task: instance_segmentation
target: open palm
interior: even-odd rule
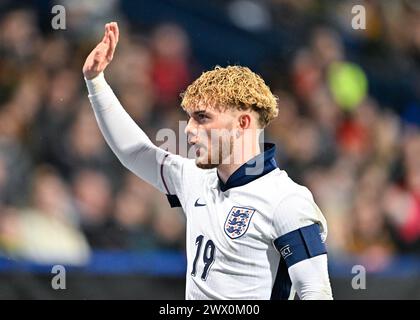
[[[116,22],[112,22],[105,25],[105,32],[104,36],[102,40],[92,51],[88,56],[83,67],[83,73],[86,79],[90,80],[94,78],[102,72],[103,72],[108,65],[112,60],[118,42],[119,36],[119,31],[118,26]]]

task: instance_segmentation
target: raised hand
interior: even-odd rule
[[[112,60],[118,42],[119,36],[119,31],[118,26],[116,22],[112,22],[105,25],[105,32],[104,36],[102,40],[92,51],[88,56],[83,67],[83,73],[86,79],[90,80],[94,78],[98,75],[105,70],[108,65]]]

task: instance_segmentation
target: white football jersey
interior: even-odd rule
[[[264,152],[242,166],[231,175],[225,185],[218,177],[216,169],[203,170],[196,167],[195,161],[171,154],[155,146],[125,111],[104,78],[103,74],[87,82],[89,97],[99,126],[108,144],[124,166],[141,178],[167,194],[172,206],[181,205],[187,217],[187,253],[188,267],[186,277],[186,299],[285,299],[294,297],[288,270],[294,275],[300,261],[325,254],[326,222],[308,189],[293,182],[286,173],[278,168],[274,159],[275,146],[267,144]],[[326,258],[322,260],[320,277],[326,291],[315,297],[331,297]],[[260,172],[251,169],[256,165]],[[299,289],[302,293],[307,286]]]
[[[162,182],[172,206],[181,205],[187,217],[187,257],[188,265],[186,277],[186,299],[281,299],[294,298],[286,266],[278,250],[282,251],[284,258],[291,254],[288,247],[276,248],[274,241],[282,236],[300,228],[316,224],[320,230],[318,234],[324,243],[327,232],[326,221],[314,201],[311,193],[307,188],[297,184],[290,179],[286,172],[277,168],[274,158],[274,145],[267,145],[268,150],[258,156],[263,159],[264,167],[263,172],[258,175],[247,175],[245,171],[247,164],[243,165],[224,184],[219,180],[216,169],[206,170],[197,168],[194,161],[176,155],[168,154],[163,162],[161,172]]]

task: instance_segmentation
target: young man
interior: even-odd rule
[[[296,291],[301,299],[332,299],[327,264],[327,256],[324,242],[327,234],[326,222],[308,189],[293,182],[286,173],[278,168],[274,159],[275,145],[266,144],[261,152],[256,136],[277,114],[277,101],[262,79],[247,68],[236,66],[215,69],[202,74],[183,94],[182,106],[190,117],[186,130],[189,143],[195,146],[196,155],[195,161],[172,154],[155,146],[124,110],[103,76],[103,71],[111,61],[118,41],[119,32],[116,22],[105,25],[105,36],[88,57],[83,68],[91,103],[101,130],[107,142],[124,166],[168,196],[171,206],[181,205],[187,217],[187,250],[186,299],[282,299],[293,298]]]

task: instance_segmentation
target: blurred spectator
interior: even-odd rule
[[[39,263],[47,264],[54,263],[72,264],[77,265],[86,263],[89,256],[90,249],[83,235],[78,228],[70,195],[65,185],[53,169],[46,167],[40,167],[35,173],[32,185],[32,195],[31,206],[20,210],[8,208],[1,220],[1,237],[3,241],[2,246],[11,256],[24,258]]]
[[[115,222],[112,216],[112,192],[110,182],[102,172],[92,169],[83,169],[76,173],[73,179],[73,191],[79,216],[81,228],[85,234],[90,245],[95,248],[100,249],[117,249],[123,247],[123,242],[122,235]]]
[[[158,235],[159,246],[166,249],[174,249],[179,250],[185,248],[185,217],[181,211],[182,210],[174,210],[168,211],[165,207],[167,200],[162,197],[157,199],[158,200],[155,204],[156,212],[153,223],[153,228],[154,232]]]
[[[116,197],[115,218],[117,223],[124,235],[124,243],[123,245],[125,249],[136,251],[156,249],[159,248],[158,240],[159,235],[157,235],[153,232],[151,222],[153,217],[153,213],[151,210],[151,200],[143,196],[139,197],[135,192],[127,190],[123,190],[118,193]]]
[[[19,144],[12,140],[0,140],[0,204],[17,205],[24,205],[29,199],[28,193],[29,193],[28,187],[30,180],[29,178],[30,174],[33,169],[31,161],[26,150]]]
[[[0,49],[3,55],[12,61],[12,62],[22,64],[22,66],[26,66],[33,61],[30,59],[33,58],[37,55],[40,48],[41,41],[37,26],[37,18],[34,12],[28,9],[20,9],[11,12],[4,16],[0,22]]]
[[[62,140],[56,155],[57,164],[62,166],[64,172],[71,174],[76,172],[81,168],[93,168],[98,169],[107,174],[109,178],[116,179],[117,174],[114,170],[117,161],[106,144],[104,139],[98,127],[93,113],[88,102],[85,101],[79,104],[81,108],[73,120],[65,136],[61,135]]]
[[[381,211],[381,207],[377,206],[376,198],[371,198],[367,196],[361,195],[355,201],[354,209],[352,212],[353,217],[351,235],[349,243],[349,252],[356,254],[360,254],[362,259],[363,265],[370,271],[376,271],[386,266],[393,251],[393,246],[390,235],[386,227],[385,217]]]
[[[191,80],[191,71],[189,67],[189,43],[188,38],[184,31],[179,26],[168,24],[160,26],[154,31],[152,47],[153,47],[153,67],[152,74],[155,86],[156,94],[158,98],[158,104],[163,107],[167,108],[172,105],[176,105],[178,101],[179,93],[185,89]]]
[[[401,252],[420,253],[420,160],[419,156],[420,152],[420,135],[417,133],[407,137],[403,146],[403,156],[402,163],[404,172],[402,184],[396,184],[389,186],[385,198],[384,207],[393,225],[397,244],[398,244]]]

